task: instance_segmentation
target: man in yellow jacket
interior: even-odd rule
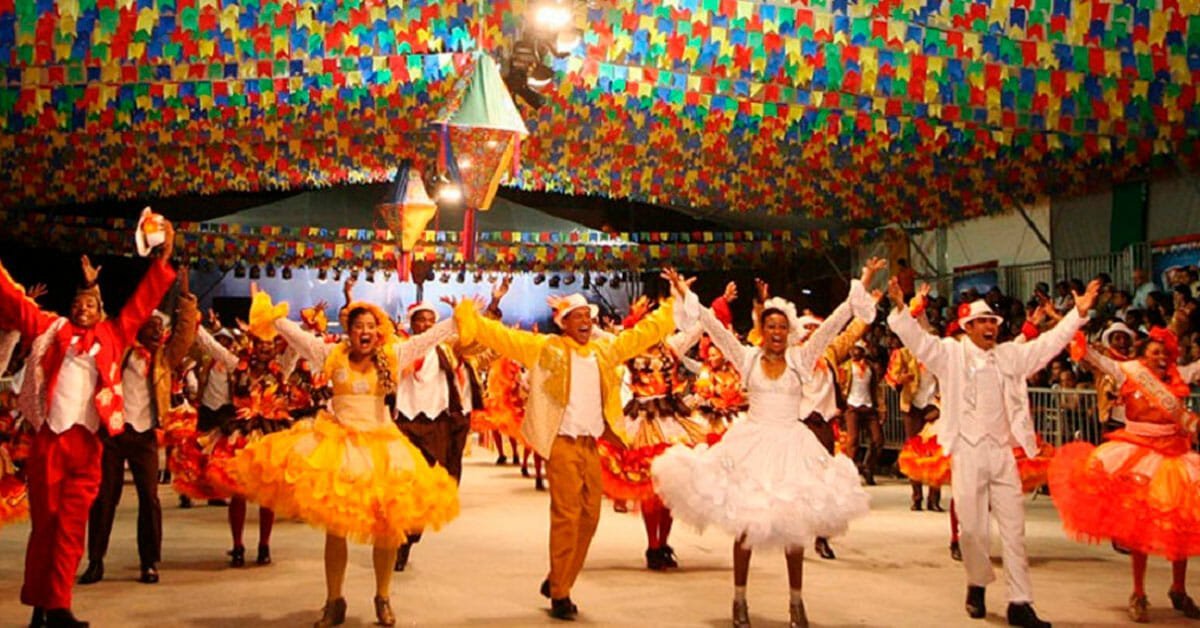
[[[619,445],[624,437],[618,366],[652,347],[676,329],[673,300],[667,300],[632,328],[613,336],[593,334],[597,309],[579,293],[551,302],[560,335],[546,335],[514,330],[480,314],[475,303],[469,300],[460,303],[454,312],[462,345],[478,343],[518,362],[528,369],[531,388],[521,433],[539,455],[547,459],[546,474],[551,489],[550,572],[540,591],[552,600],[551,616],[568,621],[578,613],[569,593],[582,566],[598,523],[601,506],[601,468],[595,442],[601,437]],[[683,281],[672,270],[663,275],[673,282]]]

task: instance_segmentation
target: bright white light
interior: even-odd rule
[[[460,202],[463,198],[463,193],[461,187],[455,184],[448,184],[440,187],[438,193],[438,199],[443,202],[448,203],[455,203]]]
[[[811,295],[813,290],[805,288],[800,291],[804,295]]]
[[[468,157],[464,157],[459,160],[458,163],[460,169],[469,169],[472,165],[472,160]]]
[[[544,2],[535,9],[534,16],[535,25],[540,28],[547,31],[555,32],[565,27],[571,22],[572,18],[571,10],[568,6],[554,2]]]

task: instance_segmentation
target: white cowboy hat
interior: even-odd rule
[[[1129,336],[1131,341],[1137,338],[1137,334],[1125,324],[1119,321],[1117,321],[1110,325],[1101,335],[1101,341],[1103,345],[1110,347],[1111,336],[1116,333],[1123,333]]]
[[[976,319],[987,318],[991,319],[998,323],[1002,322],[1003,318],[995,313],[984,300],[980,299],[970,303],[969,309],[959,320],[959,324],[965,327],[966,324]]]
[[[153,212],[150,207],[145,207],[140,215],[135,232],[135,243],[138,255],[142,257],[147,257],[155,247],[164,243],[166,238],[166,234],[162,227],[162,216]]]
[[[575,310],[585,307],[589,309],[591,317],[594,319],[598,316],[599,310],[598,306],[588,303],[585,297],[580,293],[575,293],[568,296],[556,299],[551,305],[553,309],[553,321],[561,328],[562,322],[566,315]]]
[[[412,319],[417,312],[426,311],[433,313],[435,324],[440,318],[438,311],[434,305],[426,301],[422,301],[413,304],[408,307],[406,313],[406,323],[411,327]]]

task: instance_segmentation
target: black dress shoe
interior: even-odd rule
[[[77,619],[73,614],[70,609],[51,609],[46,611],[46,619],[44,625],[48,628],[86,628],[89,626],[88,622]]]
[[[269,545],[260,544],[257,551],[256,564],[261,565],[268,565],[272,562]]]
[[[503,465],[507,463],[507,457],[502,454],[500,454],[495,462],[496,465]]]
[[[962,555],[959,542],[957,541],[951,541],[949,548],[951,558],[955,561],[962,562]]]
[[[31,619],[30,618],[29,628],[44,628],[46,619],[45,618],[45,610],[40,607],[35,607],[32,612]]]
[[[923,510],[922,502],[921,498],[917,497],[911,502],[910,510],[915,512],[919,512]]]
[[[573,603],[569,597],[564,598],[553,599],[550,614],[555,619],[570,621],[574,620],[578,612],[577,606]]]
[[[159,575],[155,567],[153,565],[149,566],[143,566],[141,569],[141,574],[138,581],[145,584],[154,584],[159,582]]]
[[[245,564],[245,547],[238,545],[228,552],[230,559],[229,565],[232,567],[243,567]]]
[[[672,547],[666,544],[664,544],[660,549],[660,553],[663,563],[666,568],[678,568],[678,565],[674,551]]]
[[[403,572],[406,568],[409,558],[412,546],[412,543],[404,543],[398,548],[397,555],[394,565],[394,572]]]
[[[182,509],[189,509],[193,507],[193,503],[190,497],[181,494],[179,502],[179,507]]]
[[[926,510],[932,512],[945,512],[939,501],[926,500]]]
[[[1007,610],[1007,621],[1010,626],[1018,626],[1022,628],[1051,628],[1052,624],[1040,619],[1036,614],[1030,603],[1010,603]]]
[[[976,619],[981,619],[987,615],[985,600],[985,587],[979,586],[968,586],[966,601],[966,609],[970,617]]]
[[[827,560],[831,560],[836,559],[836,555],[829,544],[827,539],[823,537],[817,537],[815,544],[815,550],[820,557]]]
[[[546,491],[545,484],[541,478],[535,478],[535,490],[540,491]]]
[[[102,580],[104,575],[104,567],[102,561],[89,561],[88,566],[84,572],[77,580],[77,584],[84,585],[93,584]]]
[[[1200,618],[1200,610],[1189,595],[1185,592],[1178,592],[1173,590],[1168,592],[1170,600],[1174,609],[1183,613],[1185,617],[1193,619]]]
[[[545,579],[540,586],[539,593],[544,597],[548,599],[552,598],[551,597],[550,586],[549,580]]]
[[[209,499],[206,503],[211,506],[228,506],[228,502],[224,499]]]
[[[525,478],[529,478],[530,476],[529,470],[526,466],[522,466],[521,471],[521,475]]]

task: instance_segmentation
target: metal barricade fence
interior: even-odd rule
[[[1056,447],[1075,441],[1084,441],[1098,444],[1102,442],[1104,430],[1098,414],[1096,391],[1091,389],[1065,389],[1029,388],[1030,413],[1036,430],[1043,440]],[[883,425],[885,448],[900,449],[906,439],[902,416],[899,407],[899,393],[889,386],[884,389]],[[1192,411],[1200,413],[1200,394],[1194,393],[1186,401]]]

